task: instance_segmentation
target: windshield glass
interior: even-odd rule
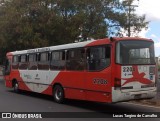
[[[138,40],[140,41],[121,41],[117,43],[116,48],[116,63],[123,64],[155,64],[154,55],[154,44],[155,43],[146,41],[142,41]]]

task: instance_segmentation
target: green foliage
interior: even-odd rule
[[[126,4],[125,2],[121,3],[117,0],[0,0],[0,50],[1,48],[0,54],[1,58],[0,63],[5,56],[6,52],[19,50],[40,47],[69,43],[77,41],[85,41],[88,39],[92,38],[96,39],[100,38],[104,38],[111,35],[117,35],[121,34],[120,31],[121,28],[128,29],[128,26],[126,21],[128,17],[126,13],[127,13]],[[147,25],[145,21],[145,16],[140,17],[132,13],[132,19],[131,26],[133,26],[135,31],[139,31]]]
[[[139,6],[135,5],[132,4],[134,0],[126,0],[122,2],[123,10],[125,14],[125,16],[120,23],[120,24],[123,29],[128,31],[127,35],[131,34],[129,35],[134,36],[138,36],[138,34],[142,29],[143,28],[148,29],[147,25],[148,25],[149,22],[145,21],[145,15],[139,16],[135,14],[135,8]]]

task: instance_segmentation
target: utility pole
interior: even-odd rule
[[[134,10],[134,8],[139,6],[135,5],[132,5],[132,0],[126,0],[127,4],[126,6],[128,6],[128,37],[132,36],[131,35],[131,15],[132,7]],[[138,1],[139,1],[140,0],[138,0]]]
[[[129,2],[128,7],[129,7],[128,14],[128,37],[130,37],[131,33],[130,29],[131,23],[131,2]]]

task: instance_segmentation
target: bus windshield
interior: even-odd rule
[[[136,40],[135,41],[131,41],[127,40],[129,41],[119,41],[116,46],[116,63],[121,64],[155,64],[154,51],[154,44],[153,42]]]

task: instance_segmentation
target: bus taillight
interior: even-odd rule
[[[121,79],[117,78],[115,78],[114,82],[114,86],[115,90],[117,90],[121,88]]]

